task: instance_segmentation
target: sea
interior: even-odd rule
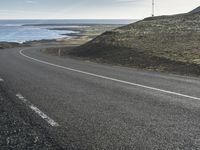
[[[128,24],[135,21],[136,20],[0,20],[0,42],[14,42],[21,43],[29,41],[42,40],[46,40],[57,39],[66,37],[70,38],[69,34],[73,33],[77,33],[79,31],[65,30],[51,30],[51,28],[62,28],[67,26],[70,30],[70,25],[72,28],[76,27],[76,28],[90,25],[95,24],[118,24],[123,25]]]

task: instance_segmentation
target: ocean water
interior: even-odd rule
[[[0,41],[13,42],[24,43],[22,42],[29,41],[37,40],[48,39],[55,39],[59,38],[68,37],[61,34],[74,33],[73,31],[65,31],[49,30],[44,28],[36,27],[29,27],[11,26],[0,26]]]
[[[78,31],[64,30],[49,30],[49,28],[64,27],[68,26],[69,27],[70,25],[78,27],[81,26],[85,26],[89,24],[127,24],[131,22],[133,22],[133,20],[0,20],[0,41],[13,42],[23,43],[23,42],[36,40],[49,39],[56,39],[66,37],[68,37],[71,38],[65,34],[75,33]],[[35,26],[35,24],[40,24],[49,25],[47,26]],[[23,26],[25,25],[30,25],[28,26]]]

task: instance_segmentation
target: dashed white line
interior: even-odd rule
[[[55,127],[56,125],[56,127],[60,125],[54,121],[54,120],[50,118],[36,107],[33,105],[31,105],[30,108],[34,111],[42,118],[47,121],[50,125]]]
[[[27,103],[27,100],[20,94],[16,94],[16,98],[17,97],[25,103]]]
[[[1,78],[0,77],[0,82],[4,82],[5,81]]]
[[[59,124],[49,117],[35,106],[28,101],[27,99],[22,96],[22,94],[16,94],[16,98],[17,97],[24,103],[32,110],[43,119],[49,124],[54,127],[58,127],[59,125]]]
[[[52,66],[63,69],[79,73],[84,74],[95,77],[99,78],[113,81],[121,83],[130,85],[139,87],[152,90],[160,92],[169,94],[178,96],[182,97],[196,100],[200,100],[200,98],[198,97],[188,95],[184,94],[171,91],[161,89],[157,88],[144,85],[130,82],[126,81],[113,78],[105,76],[92,73],[79,70],[71,68],[58,65],[48,62],[33,58],[28,56],[24,54],[23,53],[24,50],[27,50],[25,49],[21,49],[19,53],[23,56],[27,58],[35,61],[38,62]]]

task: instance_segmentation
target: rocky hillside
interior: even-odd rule
[[[196,13],[200,12],[200,6],[190,12],[191,13]]]
[[[90,42],[77,48],[69,54],[70,55],[89,58],[94,59],[98,61],[109,63],[119,64],[128,66],[132,66],[140,68],[151,69],[165,71],[176,72],[180,72],[186,74],[196,74],[200,75],[200,12],[198,13],[194,13],[184,14],[169,16],[163,16],[147,18],[141,21],[122,27],[113,30],[105,33],[99,36]]]

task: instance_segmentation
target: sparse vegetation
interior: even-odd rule
[[[191,74],[200,75],[200,13],[187,13],[189,14],[184,14],[169,16],[162,16],[150,18],[147,18],[141,21],[122,27],[104,33],[93,40],[81,46],[76,48],[68,54],[74,56],[83,57],[104,62],[123,65],[153,70],[167,71],[187,74]]]
[[[9,48],[18,47],[22,45],[18,43],[8,42],[0,42],[0,49]]]

